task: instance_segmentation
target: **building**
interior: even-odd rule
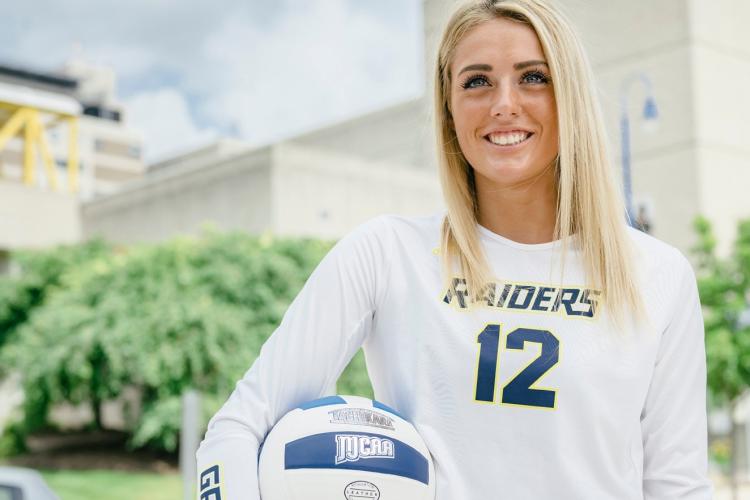
[[[109,69],[91,67],[80,61],[72,60],[67,63],[61,72],[53,73],[0,64],[0,270],[5,269],[8,251],[18,248],[40,247],[58,243],[71,243],[81,240],[80,202],[84,200],[115,191],[125,182],[141,177],[145,171],[141,150],[142,139],[138,132],[125,126],[122,108],[115,99],[114,75]]]
[[[44,135],[64,186],[68,177],[69,143],[71,130],[64,119],[76,124],[77,159],[81,170],[76,188],[82,200],[115,191],[122,183],[142,176],[145,170],[141,150],[142,138],[138,132],[127,127],[124,120],[124,111],[116,99],[115,75],[110,68],[91,66],[79,59],[70,59],[58,73],[42,72],[0,64],[0,100],[3,112],[0,124],[6,123],[18,109],[36,110],[40,116]],[[30,127],[24,127],[4,148],[0,148],[0,172],[4,180],[27,181],[23,177],[23,158],[26,136]],[[37,162],[34,169],[35,185],[44,188],[51,188],[50,177]]]
[[[729,0],[711,2],[672,0],[655,4],[646,0],[616,0],[604,3],[585,0],[561,0],[561,4],[577,27],[590,56],[600,89],[616,173],[620,177],[620,124],[624,109],[630,118],[634,211],[650,221],[651,233],[688,253],[694,241],[692,220],[701,213],[714,223],[722,252],[728,251],[738,219],[750,215],[750,201],[742,187],[750,184],[750,150],[743,140],[743,117],[750,114],[750,105],[741,84],[750,71],[750,37],[742,27],[738,10],[750,16],[750,4]],[[87,237],[96,234],[123,241],[152,240],[155,234],[165,237],[174,232],[196,231],[202,218],[222,226],[290,233],[339,235],[372,214],[387,211],[426,212],[441,205],[436,180],[431,110],[433,60],[440,31],[455,0],[424,0],[426,91],[421,98],[245,153],[248,164],[265,155],[268,159],[263,181],[246,179],[247,192],[234,187],[234,195],[219,196],[215,183],[205,185],[206,196],[200,195],[201,189],[171,189],[167,198],[145,200],[145,193],[177,184],[184,163],[185,181],[212,169],[211,148],[170,160],[170,182],[159,168],[121,194],[85,202],[82,213],[83,232]],[[656,134],[642,130],[640,118],[648,88],[641,83],[646,79],[652,83],[651,91],[659,110],[660,124]],[[311,175],[303,161],[282,166],[293,150],[303,157],[309,151],[312,166],[319,158],[331,170]],[[353,180],[391,169],[390,184]],[[161,221],[158,227],[148,225],[123,231],[124,219]],[[216,161],[226,165],[223,145],[216,145]],[[409,195],[416,181],[424,195]],[[335,178],[349,179],[340,192]],[[404,190],[393,184],[404,175]],[[242,155],[231,160],[239,166]]]
[[[437,177],[434,171],[418,164],[417,133],[423,121],[414,102],[395,107],[274,144],[251,148],[241,142],[225,139],[207,147],[152,166],[145,177],[127,185],[118,193],[89,200],[82,204],[81,217],[84,238],[99,236],[121,243],[163,240],[178,233],[195,234],[208,222],[222,229],[235,229],[258,233],[268,231],[282,235],[300,235],[338,238],[366,219],[384,212],[419,214],[439,209],[442,203]]]

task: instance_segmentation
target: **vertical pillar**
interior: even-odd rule
[[[183,496],[184,500],[189,500],[194,499],[196,494],[195,489],[197,472],[196,453],[199,445],[200,437],[200,396],[198,392],[192,389],[188,389],[183,393],[182,400],[182,419],[180,437],[179,464],[183,482]]]
[[[35,182],[36,168],[36,164],[34,150],[34,123],[31,116],[29,116],[25,123],[24,129],[23,150],[23,182],[27,185],[31,185]]]
[[[57,192],[59,184],[57,177],[57,166],[53,157],[46,139],[46,132],[39,113],[35,111],[32,116],[30,123],[33,123],[34,130],[35,142],[39,145],[40,151],[47,175],[48,180],[53,190]]]
[[[74,116],[69,118],[68,117],[69,129],[69,140],[68,163],[68,180],[69,190],[72,192],[77,192],[79,187],[79,158],[78,125],[78,118]]]

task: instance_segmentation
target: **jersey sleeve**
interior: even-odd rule
[[[267,433],[283,415],[303,402],[323,396],[334,384],[367,335],[378,303],[386,287],[388,232],[386,215],[369,220],[338,241],[318,265],[285,313],[280,324],[262,347],[259,356],[238,383],[227,401],[209,422],[207,431],[197,453],[198,469],[198,499],[203,500],[260,500],[256,465],[258,450]]]
[[[706,394],[706,364],[703,321],[695,275],[690,264],[682,254],[678,253],[672,272],[666,273],[676,282],[671,319],[662,334],[651,382],[641,416],[641,422],[644,457],[643,484],[644,500],[708,500],[712,498],[712,487],[708,478]]]

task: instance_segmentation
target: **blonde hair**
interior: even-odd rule
[[[555,164],[558,198],[554,238],[562,241],[561,252],[563,264],[569,243],[573,240],[582,257],[588,285],[601,290],[601,301],[617,324],[630,315],[640,318],[644,309],[633,276],[634,271],[631,244],[624,219],[624,206],[608,157],[605,130],[588,60],[580,42],[564,15],[546,0],[472,0],[460,5],[449,20],[438,48],[435,76],[434,105],[440,179],[448,213],[442,227],[441,251],[444,279],[452,279],[453,259],[457,260],[469,291],[476,301],[491,280],[491,272],[477,233],[478,206],[472,168],[460,150],[450,111],[451,65],[457,45],[468,32],[480,24],[498,18],[508,18],[528,25],[535,31],[546,56],[554,86],[559,124],[559,153]]]

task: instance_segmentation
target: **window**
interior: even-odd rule
[[[105,154],[120,156],[126,156],[132,158],[139,159],[141,154],[141,150],[139,146],[131,144],[123,143],[102,139],[95,139],[94,147],[96,151]]]
[[[0,500],[25,500],[21,489],[15,486],[0,484]]]

